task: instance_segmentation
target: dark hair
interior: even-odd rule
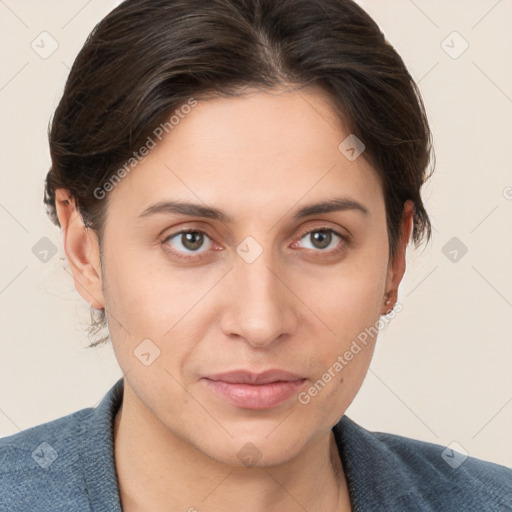
[[[241,95],[248,86],[268,90],[279,86],[317,86],[327,93],[344,127],[365,143],[364,157],[374,167],[383,185],[390,252],[390,258],[395,256],[404,202],[410,198],[414,203],[413,241],[417,247],[424,236],[431,238],[431,225],[420,195],[421,186],[430,176],[426,170],[433,155],[432,138],[420,93],[402,60],[369,15],[351,0],[126,0],[106,16],[92,31],[72,66],[63,95],[49,128],[49,141],[52,164],[46,179],[44,203],[53,222],[59,226],[55,205],[55,189],[66,188],[73,197],[86,226],[94,230],[101,241],[108,198],[100,199],[95,191],[109,180],[173,111],[193,98]],[[105,315],[102,309],[101,325],[106,326]],[[97,321],[91,329],[99,330]]]

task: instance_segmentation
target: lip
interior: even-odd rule
[[[214,381],[221,381],[236,384],[251,384],[253,385],[266,384],[279,381],[286,382],[294,381],[303,379],[304,377],[288,371],[279,369],[272,369],[258,373],[242,369],[216,374],[208,375],[204,377]]]
[[[238,407],[248,409],[270,409],[282,403],[296,394],[307,379],[296,374],[287,371],[274,369],[259,373],[255,373],[244,370],[239,370],[207,376],[201,379],[208,388],[223,399]]]

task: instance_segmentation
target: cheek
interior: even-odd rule
[[[135,357],[139,350],[138,348],[144,341],[152,352],[160,353],[151,368],[166,368],[171,370],[185,360],[194,349],[195,340],[201,339],[203,328],[198,320],[207,307],[207,300],[201,301],[213,286],[218,276],[206,273],[177,270],[165,264],[165,260],[154,251],[143,254],[122,250],[122,241],[111,239],[111,246],[117,241],[119,250],[115,257],[105,251],[104,266],[104,286],[105,306],[112,343],[119,363],[125,371],[142,367]],[[151,340],[151,344],[143,340]],[[179,339],[179,343],[172,342]]]
[[[160,338],[172,327],[185,312],[185,307],[188,296],[194,297],[194,287],[185,281],[184,277],[166,265],[158,250],[144,251],[122,249],[122,241],[113,238],[109,241],[111,246],[116,246],[119,250],[115,253],[105,251],[105,300],[110,314],[118,319],[134,337],[147,336],[154,336]]]
[[[369,252],[367,257],[361,254],[353,260],[347,260],[345,265],[340,265],[337,275],[316,283],[302,281],[309,290],[308,303],[314,305],[313,309],[318,315],[323,326],[318,333],[319,342],[311,366],[316,376],[315,383],[304,398],[305,402],[310,401],[318,404],[320,414],[336,417],[337,411],[343,410],[348,406],[360,387],[370,364],[375,345],[386,277],[387,258],[377,256],[386,252],[375,250]]]
[[[333,344],[340,350],[349,342],[354,339],[366,328],[376,323],[380,317],[387,272],[387,257],[381,256],[383,252],[376,249],[360,253],[355,253],[340,264],[336,272],[324,277],[320,282],[312,280],[304,281],[304,288],[303,293],[307,293],[308,301],[320,318],[329,328],[330,338],[337,341]]]

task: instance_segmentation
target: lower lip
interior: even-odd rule
[[[248,409],[269,409],[278,405],[296,394],[303,385],[306,379],[291,381],[281,381],[258,385],[235,383],[229,383],[222,381],[215,381],[207,378],[203,380],[208,387],[210,389],[235,406]]]

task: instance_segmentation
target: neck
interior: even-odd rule
[[[114,449],[122,506],[125,512],[140,510],[200,512],[206,508],[213,512],[236,509],[248,512],[266,512],[277,510],[319,512],[351,512],[348,489],[333,432],[313,444],[303,453],[284,464],[267,467],[251,467],[229,466],[214,459],[199,451],[182,439],[176,437],[157,420],[146,422],[136,421],[133,412],[123,399],[123,404],[116,415],[114,427]]]

